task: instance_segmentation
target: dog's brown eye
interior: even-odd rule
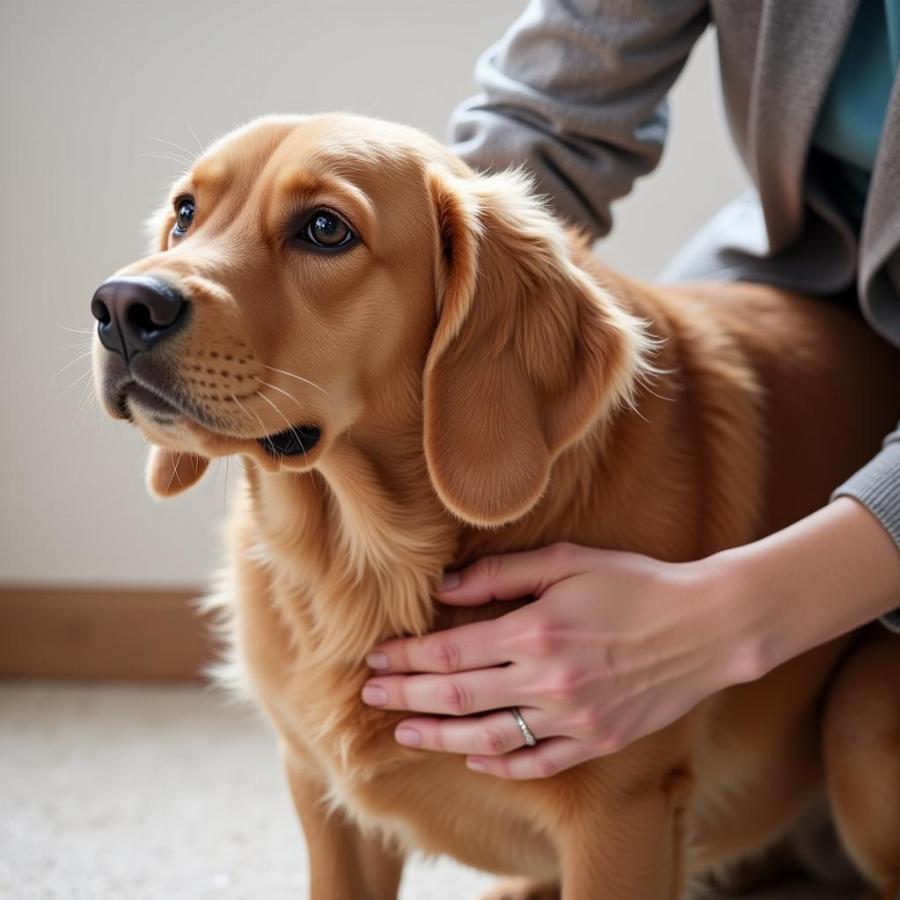
[[[175,207],[176,215],[175,232],[179,234],[183,234],[189,230],[193,221],[195,212],[195,206],[194,201],[190,198],[181,198],[176,201]]]
[[[329,249],[343,247],[354,241],[355,235],[341,217],[328,210],[316,210],[310,217],[302,230],[301,237],[306,241],[316,246]]]

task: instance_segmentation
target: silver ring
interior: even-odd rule
[[[525,746],[532,747],[536,745],[537,741],[517,707],[513,707],[508,710],[513,716],[523,736],[525,742]]]

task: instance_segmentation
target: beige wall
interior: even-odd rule
[[[346,0],[342,2],[173,0],[0,0],[0,310],[0,581],[197,583],[215,566],[217,525],[225,503],[227,472],[219,465],[193,495],[165,504],[154,503],[143,492],[143,443],[129,427],[104,420],[89,396],[88,357],[72,363],[87,340],[91,292],[107,275],[142,252],[144,220],[178,165],[146,155],[172,150],[153,136],[195,148],[191,127],[204,142],[260,113],[344,109],[405,121],[441,136],[451,107],[470,92],[473,60],[521,9],[519,0],[432,2],[402,0]],[[691,231],[744,184],[722,124],[711,36],[706,36],[675,91],[673,135],[662,168],[619,207],[616,234],[601,249],[608,261],[632,273],[651,276]]]

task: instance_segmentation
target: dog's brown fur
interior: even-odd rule
[[[366,708],[360,700],[367,651],[386,637],[423,632],[510,610],[510,605],[438,610],[430,591],[442,571],[488,554],[554,545],[547,553],[577,553],[568,543],[638,551],[668,561],[694,560],[772,532],[825,504],[832,488],[870,457],[897,418],[900,359],[850,314],[830,304],[747,283],[661,288],[619,277],[600,265],[580,238],[560,226],[515,175],[476,176],[436,143],[409,129],[347,116],[263,119],[215,144],[172,193],[195,195],[198,215],[186,238],[173,240],[171,207],[161,213],[159,250],[122,273],[159,275],[179,287],[194,305],[190,326],[152,352],[167,369],[167,392],[193,413],[162,426],[132,403],[128,413],[154,444],[148,478],[157,494],[175,493],[199,478],[210,456],[243,454],[247,479],[229,521],[229,566],[217,603],[227,611],[239,675],[279,729],[293,795],[307,835],[315,900],[393,898],[407,848],[449,854],[473,866],[523,877],[502,896],[537,899],[561,891],[565,900],[678,898],[694,876],[758,852],[781,837],[823,784],[821,712],[828,685],[824,757],[839,828],[856,863],[886,898],[900,878],[900,790],[900,667],[895,638],[862,642],[841,670],[847,642],[821,646],[760,679],[716,695],[682,720],[618,753],[539,780],[512,783],[472,773],[458,756],[402,749],[391,736],[400,715]],[[339,210],[364,240],[344,254],[327,256],[285,246],[284,225],[298,208]],[[254,440],[287,424],[319,424],[323,437],[307,457],[273,458]],[[108,389],[109,354],[97,345],[98,387]]]

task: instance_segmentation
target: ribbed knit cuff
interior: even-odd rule
[[[831,501],[841,496],[850,496],[862,503],[880,521],[894,541],[900,553],[900,440],[891,435],[881,452],[834,491],[831,496]],[[900,633],[900,608],[880,619],[882,623],[891,630]]]

